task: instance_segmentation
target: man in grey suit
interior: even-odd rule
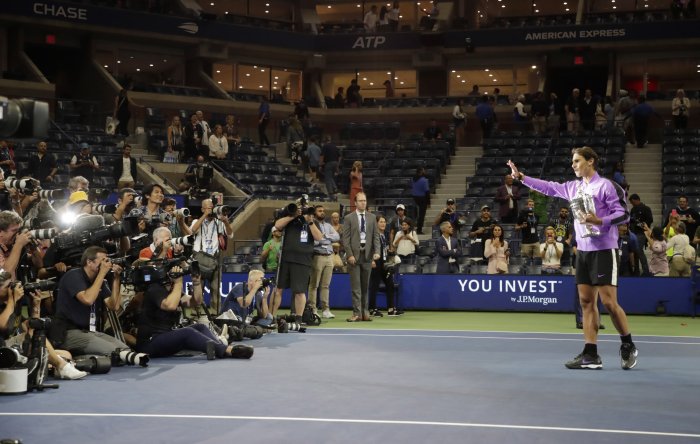
[[[380,235],[375,216],[367,211],[367,199],[365,194],[361,192],[355,196],[356,211],[345,216],[342,233],[342,242],[346,252],[352,292],[353,315],[347,319],[348,322],[371,321],[368,305],[368,289],[372,260],[379,260],[380,244]]]

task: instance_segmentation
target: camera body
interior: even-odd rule
[[[274,278],[261,277],[261,289],[267,288],[267,287],[276,285]]]
[[[122,283],[133,285],[136,290],[145,290],[150,284],[155,283],[166,284],[179,277],[192,274],[196,275],[200,274],[199,263],[195,260],[191,261],[186,265],[181,265],[184,260],[181,256],[170,259],[156,259],[139,263],[135,266],[125,268],[122,274]],[[179,272],[170,271],[176,266],[180,266],[182,270]]]

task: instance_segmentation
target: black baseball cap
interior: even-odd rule
[[[455,200],[451,198],[449,199],[447,199],[446,204],[448,205],[455,204]]]

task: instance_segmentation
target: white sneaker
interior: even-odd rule
[[[331,319],[335,318],[335,315],[331,313],[329,309],[327,309],[322,312],[322,317],[326,319]]]
[[[56,374],[59,379],[70,380],[76,380],[85,377],[88,373],[83,371],[77,370],[71,362],[67,362],[62,369],[57,369]]]
[[[220,341],[225,345],[227,346],[228,344],[228,324],[224,324],[224,326],[222,328],[221,333],[219,336]]]

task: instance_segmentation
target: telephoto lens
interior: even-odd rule
[[[39,240],[52,239],[58,234],[58,230],[51,228],[45,229],[37,229],[29,231],[31,237]]]
[[[190,216],[190,212],[188,208],[180,208],[182,209],[177,209],[174,213],[178,216],[186,217],[185,218]]]

